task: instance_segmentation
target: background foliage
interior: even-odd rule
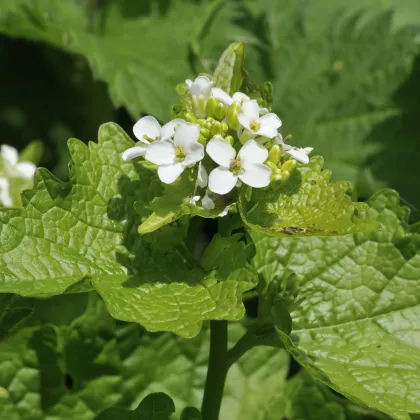
[[[402,202],[411,208],[411,221],[420,220],[418,147],[420,127],[420,63],[419,46],[420,4],[414,0],[397,0],[336,1],[330,0],[231,0],[225,1],[195,0],[14,0],[0,3],[0,141],[21,149],[33,140],[40,140],[46,145],[41,163],[62,180],[68,176],[67,164],[70,158],[65,141],[72,136],[87,142],[96,139],[99,124],[114,120],[130,133],[133,122],[144,114],[152,114],[166,122],[176,97],[174,85],[201,72],[212,72],[220,54],[230,41],[244,41],[247,45],[247,67],[256,83],[270,78],[274,86],[274,109],[284,121],[283,134],[292,133],[294,144],[315,147],[315,153],[325,156],[325,167],[333,171],[333,179],[353,181],[355,194],[364,199],[385,186],[398,189]],[[208,339],[206,330],[188,342],[167,333],[152,335],[133,325],[115,321],[107,313],[102,302],[93,293],[39,300],[1,294],[1,308],[14,308],[0,313],[0,333],[5,340],[0,345],[0,419],[90,419],[107,407],[115,405],[134,409],[149,392],[164,391],[174,399],[178,416],[184,406],[199,406],[204,381]],[[364,419],[381,416],[344,399],[313,379],[303,370],[298,372],[286,352],[268,348],[255,349],[235,365],[229,375],[221,418],[244,419]],[[418,233],[408,232],[397,238],[374,238],[388,249],[372,268],[380,270],[389,256],[401,253],[395,261],[413,258],[413,249],[418,249]],[[298,360],[323,334],[309,337],[309,329],[325,327],[315,319],[311,326],[299,325],[302,314],[294,312],[294,321],[303,336],[300,345],[293,342]],[[304,239],[301,246],[335,249],[334,240]],[[328,371],[332,368],[323,359],[304,363],[307,368]],[[273,239],[278,249],[289,245],[283,240]],[[242,326],[236,325],[230,336],[239,337]],[[390,226],[396,223],[396,217],[387,213]],[[328,325],[335,331],[335,321],[332,315]],[[364,246],[361,238],[354,255]],[[355,256],[356,267],[365,267]],[[317,302],[307,302],[309,311]],[[26,327],[13,334],[24,322]],[[293,257],[283,265],[293,264]]]

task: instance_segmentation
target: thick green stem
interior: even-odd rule
[[[256,345],[254,333],[251,331],[246,332],[239,340],[228,352],[227,358],[227,362],[228,368],[232,365],[249,350]]]
[[[227,349],[228,345],[228,334],[227,321],[210,321],[210,347],[209,360],[202,407],[202,416],[203,420],[218,420],[223,394],[225,381],[228,368],[228,353]]]

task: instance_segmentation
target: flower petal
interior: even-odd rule
[[[259,108],[258,104],[256,100],[248,100],[243,102],[242,107],[242,114],[246,117],[248,121],[258,120],[259,118]]]
[[[242,103],[242,102],[250,100],[250,97],[245,94],[241,92],[237,92],[233,94],[232,99],[233,101]]]
[[[202,163],[203,162],[200,162],[198,168],[197,178],[196,185],[197,186],[201,188],[205,188],[207,186],[208,182],[208,174],[206,169]]]
[[[1,148],[1,155],[6,164],[12,165],[16,165],[18,161],[18,151],[14,147],[7,145],[2,145]]]
[[[244,166],[244,172],[241,174],[239,174],[239,179],[244,183],[252,187],[258,188],[267,187],[270,183],[271,172],[272,172],[270,168],[263,164],[257,163],[251,163]]]
[[[0,204],[1,204],[6,207],[10,207],[14,204],[13,203],[11,196],[10,196],[9,183],[8,179],[4,178],[0,178]]]
[[[226,92],[219,88],[212,88],[212,96],[213,96],[220,101],[227,105],[231,105],[233,101],[233,100]]]
[[[189,88],[190,90],[191,95],[197,96],[202,95],[206,98],[210,97],[212,88],[213,82],[209,80],[206,76],[198,76]]]
[[[268,151],[265,147],[258,143],[254,140],[248,140],[242,147],[239,152],[238,156],[244,164],[249,163],[262,163],[266,161],[268,157]]]
[[[235,187],[238,177],[231,172],[226,168],[220,166],[215,169],[210,173],[209,178],[209,188],[212,192],[223,195],[228,193]]]
[[[282,122],[280,119],[276,114],[272,113],[265,113],[267,114],[261,116],[260,119],[262,126],[272,126],[276,128],[277,129],[282,126]]]
[[[122,159],[125,161],[133,159],[137,157],[142,156],[146,153],[148,146],[135,146],[124,151],[121,155]]]
[[[207,145],[206,149],[207,153],[211,158],[215,162],[220,165],[227,168],[229,167],[231,162],[236,156],[236,152],[234,148],[224,139],[220,136],[216,136],[211,139]]]
[[[250,128],[250,120],[242,113],[238,115],[238,120],[241,126],[248,130],[249,132]]]
[[[200,134],[200,129],[198,125],[190,123],[185,122],[185,123],[180,125],[175,128],[174,143],[176,147],[181,147],[186,148],[189,143],[193,142],[197,142]]]
[[[291,156],[295,159],[305,164],[308,164],[309,162],[309,157],[307,152],[303,149],[295,148],[291,148],[287,150],[285,150],[285,153],[289,154]]]
[[[175,147],[171,143],[165,142],[157,142],[149,145],[146,152],[145,159],[155,164],[160,165],[166,165],[173,164],[175,160],[176,155],[175,151]]]
[[[158,121],[154,117],[150,116],[145,116],[136,122],[133,128],[133,132],[136,137],[141,141],[145,143],[149,143],[149,141],[144,138],[145,135],[153,139],[160,138],[161,134],[161,127]]]
[[[174,134],[176,126],[179,125],[184,124],[185,122],[182,118],[177,118],[173,120],[164,125],[161,129],[161,140],[164,141],[172,137]]]
[[[158,171],[158,175],[160,179],[163,183],[170,184],[174,182],[182,173],[184,170],[184,166],[179,162],[176,163],[167,165],[165,165],[159,166]]]
[[[189,142],[189,143],[185,145],[186,158],[185,158],[183,162],[182,161],[183,166],[188,166],[192,164],[194,164],[200,161],[204,158],[204,146],[201,144],[197,142]]]
[[[203,197],[202,202],[202,207],[207,210],[211,210],[215,208],[215,204],[213,200],[207,194]]]
[[[26,179],[32,179],[36,170],[36,165],[30,162],[21,162],[16,165],[16,176]]]
[[[262,125],[258,131],[256,133],[257,135],[265,137],[269,139],[271,139],[275,137],[278,134],[277,129],[275,126],[265,125],[267,126]]]
[[[188,79],[186,80],[185,81],[185,82],[188,88],[189,88],[191,87],[193,83],[192,80]]]

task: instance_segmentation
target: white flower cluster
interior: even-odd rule
[[[13,203],[12,197],[10,191],[10,180],[14,178],[29,180],[33,178],[36,168],[34,164],[30,162],[19,162],[18,151],[13,147],[6,145],[2,145],[0,149],[0,154],[2,165],[1,164],[0,189],[0,204],[6,207],[11,207]]]
[[[204,76],[198,76],[194,82],[188,79],[186,83],[191,97],[192,112],[198,123],[186,121],[178,117],[161,127],[158,121],[153,116],[145,116],[134,125],[133,132],[142,144],[126,150],[122,155],[123,160],[127,160],[142,156],[148,161],[158,165],[158,175],[161,181],[167,184],[173,183],[187,167],[200,163],[196,188],[209,188],[202,200],[202,207],[209,209],[214,208],[214,202],[209,197],[209,193],[222,195],[227,194],[240,182],[255,188],[268,187],[272,178],[272,165],[266,162],[270,155],[266,144],[281,146],[283,152],[304,163],[308,163],[312,148],[299,149],[287,145],[278,131],[282,124],[280,117],[264,108],[260,108],[257,101],[240,92],[235,93],[232,97],[219,88],[213,88],[213,82]],[[202,133],[209,135],[209,130],[199,126],[201,122],[214,119],[209,118],[209,102],[216,105],[219,124],[223,123],[234,136],[222,136],[218,131],[203,141]],[[215,167],[208,176],[203,160],[207,154]],[[201,196],[194,196],[190,202],[196,203]]]

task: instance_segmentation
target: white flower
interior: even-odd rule
[[[36,170],[36,166],[30,162],[18,162],[18,151],[14,148],[10,146],[6,145],[1,145],[1,156],[3,160],[4,170],[5,174],[10,177],[28,179],[32,179]]]
[[[242,105],[242,111],[238,117],[239,122],[252,136],[262,136],[270,139],[276,137],[278,128],[281,127],[282,123],[278,116],[273,113],[267,113],[260,117],[260,110],[256,100],[247,100]]]
[[[219,212],[218,217],[225,217],[228,213],[230,209],[233,205],[234,204],[229,204],[231,205],[226,206],[224,210],[220,213]]]
[[[10,194],[9,183],[8,179],[1,177],[0,178],[0,204],[1,204],[6,207],[11,207],[13,204],[13,202]]]
[[[193,110],[198,118],[203,118],[206,116],[205,109],[207,101],[210,98],[212,89],[213,82],[204,76],[198,76],[194,82],[188,79],[186,83],[192,97],[193,105]]]
[[[309,156],[308,156],[313,150],[314,149],[310,147],[302,148],[293,147],[289,145],[287,145],[283,140],[283,138],[280,133],[275,139],[275,144],[280,144],[282,147],[283,151],[291,156],[295,159],[305,164],[309,164]]]
[[[208,174],[206,169],[202,163],[203,162],[200,162],[198,168],[196,184],[196,187],[204,188],[207,186],[208,182]]]
[[[209,156],[220,166],[212,171],[209,176],[209,189],[213,192],[219,194],[227,194],[234,188],[238,179],[249,186],[257,188],[262,188],[270,184],[271,169],[262,163],[268,158],[268,150],[253,140],[248,141],[241,149],[236,156],[236,151],[229,143],[220,136],[215,136],[207,145],[206,149]]]
[[[206,193],[202,200],[202,207],[207,210],[212,210],[215,208],[215,204],[213,200],[209,197],[208,193]]]
[[[189,204],[196,205],[196,203],[202,198],[198,195],[194,196],[193,196],[188,200]]]
[[[145,116],[136,123],[133,128],[134,135],[142,142],[146,144],[146,146],[137,146],[130,148],[123,152],[122,159],[126,161],[145,154],[149,144],[156,141],[165,141],[171,138],[174,134],[175,127],[186,122],[179,118],[173,120],[161,127],[158,121],[153,116]]]
[[[158,175],[161,181],[167,184],[173,183],[182,173],[187,166],[194,164],[202,160],[204,156],[204,146],[198,142],[200,132],[198,124],[185,123],[180,125],[175,129],[174,140],[173,144],[169,142],[156,142],[149,145],[146,152],[145,159],[159,166],[158,171]]]

